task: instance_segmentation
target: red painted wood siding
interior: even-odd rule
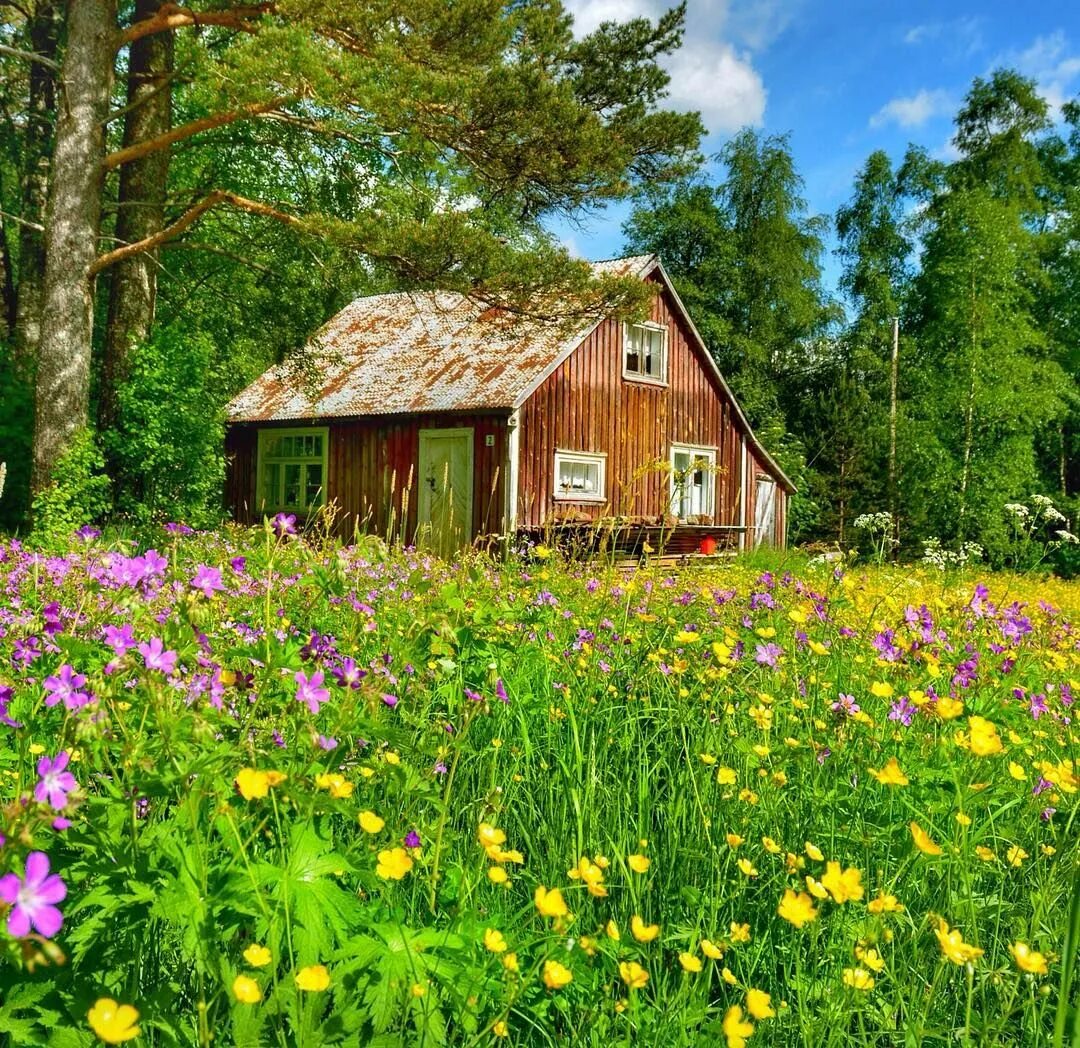
[[[473,463],[473,537],[502,532],[505,523],[504,488],[507,451],[507,424],[504,416],[444,414],[403,418],[373,418],[282,423],[280,428],[294,428],[308,425],[325,426],[329,431],[327,501],[336,503],[339,513],[337,531],[348,537],[358,525],[363,532],[412,540],[417,528],[417,477],[420,429],[432,428],[472,428],[474,432]],[[256,490],[257,425],[230,425],[226,439],[227,468],[226,503],[235,520],[248,524],[259,519]],[[493,439],[493,447],[485,443],[489,434]],[[399,526],[405,517],[404,532]]]
[[[615,320],[604,321],[541,385],[520,410],[520,470],[518,490],[518,524],[537,528],[568,518],[591,519],[615,514],[656,518],[668,511],[669,475],[656,466],[669,462],[672,443],[704,445],[717,448],[715,524],[739,525],[742,484],[742,435],[735,423],[731,402],[692,343],[693,336],[683,323],[667,291],[654,298],[651,319],[668,330],[668,383],[664,386],[623,379],[623,325]],[[554,458],[556,450],[607,453],[607,504],[555,501]]]

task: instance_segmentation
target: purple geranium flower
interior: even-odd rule
[[[62,701],[67,708],[73,710],[85,705],[91,701],[90,693],[81,690],[88,680],[85,675],[77,673],[71,665],[66,663],[61,666],[56,675],[48,676],[44,682],[46,692],[45,705],[51,707]]]
[[[406,835],[403,842],[406,847],[413,848],[418,848],[421,844],[421,838],[415,829],[411,829]]]
[[[40,803],[48,802],[52,808],[58,811],[64,810],[67,805],[67,795],[77,788],[78,784],[73,775],[66,770],[70,758],[68,751],[62,751],[54,758],[42,757],[37,766],[37,773],[41,777],[35,788],[34,797]]]
[[[224,591],[225,587],[222,583],[222,577],[220,569],[203,564],[199,564],[190,584],[193,588],[200,591],[209,599],[216,592]]]
[[[915,713],[917,712],[917,708],[909,699],[905,694],[896,700],[891,707],[888,715],[888,719],[901,722],[905,727],[909,726]]]
[[[319,714],[320,704],[329,700],[330,696],[329,690],[324,687],[324,672],[318,669],[309,677],[302,671],[297,671],[294,678],[297,685],[296,700],[307,705],[312,714]]]
[[[0,878],[0,900],[13,907],[8,916],[7,927],[9,934],[17,938],[23,938],[30,934],[32,928],[45,938],[52,938],[60,929],[64,919],[55,904],[66,898],[66,886],[60,875],[50,874],[49,858],[44,852],[36,851],[27,855],[24,878],[12,872]]]
[[[154,670],[159,670],[166,675],[172,675],[175,671],[175,666],[177,658],[177,652],[170,650],[165,650],[163,642],[160,638],[154,637],[148,642],[144,642],[138,645],[138,652],[143,657],[147,669]]]
[[[831,704],[831,708],[834,713],[842,714],[848,716],[854,716],[862,710],[855,700],[853,695],[844,693],[840,693],[837,700]]]
[[[19,728],[23,725],[10,717],[8,711],[10,703],[14,696],[14,690],[11,686],[5,685],[0,685],[0,723],[12,728]]]
[[[505,704],[509,702],[509,698],[502,680],[501,678],[496,680],[495,687],[496,697]],[[602,662],[600,666],[604,666]]]
[[[755,661],[761,665],[766,665],[771,668],[775,668],[780,657],[783,653],[783,649],[780,646],[770,642],[765,644],[758,644],[756,650]]]
[[[137,646],[132,625],[128,622],[119,627],[112,625],[106,626],[104,631],[106,644],[111,647],[118,656],[122,656],[128,650]]]
[[[272,518],[271,525],[275,535],[279,538],[296,534],[296,515],[280,512]]]

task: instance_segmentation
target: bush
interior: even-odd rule
[[[33,520],[34,534],[38,540],[50,545],[67,541],[79,526],[101,519],[109,510],[111,481],[104,471],[104,458],[93,431],[85,429],[76,433],[54,471],[52,483],[38,494],[33,500]]]

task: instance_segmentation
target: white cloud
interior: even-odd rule
[[[1053,33],[1037,37],[1030,46],[1020,52],[1012,51],[1001,57],[998,64],[1014,67],[1023,74],[1034,79],[1050,106],[1052,116],[1057,120],[1062,105],[1071,98],[1075,97],[1080,87],[1080,53],[1074,52],[1065,33],[1060,30]]]
[[[891,123],[895,123],[904,128],[912,128],[920,126],[935,117],[952,114],[953,104],[947,91],[923,89],[911,96],[894,98],[870,118],[870,127],[875,128]]]
[[[710,134],[728,133],[744,126],[762,123],[768,94],[761,77],[754,66],[753,53],[768,45],[787,25],[801,0],[697,0],[689,6],[683,46],[661,62],[671,77],[666,105],[678,110],[698,110]],[[573,16],[575,33],[581,37],[607,21],[622,21],[640,16],[656,20],[671,6],[672,0],[567,0],[566,6]]]
[[[668,101],[675,109],[695,109],[700,111],[706,128],[712,134],[735,131],[744,126],[759,124],[764,116],[767,94],[762,78],[756,71],[748,54],[740,54],[727,42],[697,40],[687,43],[664,63],[671,76]]]
[[[980,20],[976,17],[965,17],[946,21],[934,21],[917,25],[908,30],[903,37],[903,42],[908,45],[916,46],[944,38],[957,54],[969,56],[982,49],[983,41]]]

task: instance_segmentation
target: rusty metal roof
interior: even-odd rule
[[[595,317],[570,327],[560,323],[514,319],[454,292],[403,292],[357,298],[320,329],[296,362],[279,364],[263,374],[230,402],[227,412],[230,422],[260,422],[393,414],[514,409],[596,325]],[[597,273],[645,276],[658,264],[654,255],[645,255],[594,263]]]

